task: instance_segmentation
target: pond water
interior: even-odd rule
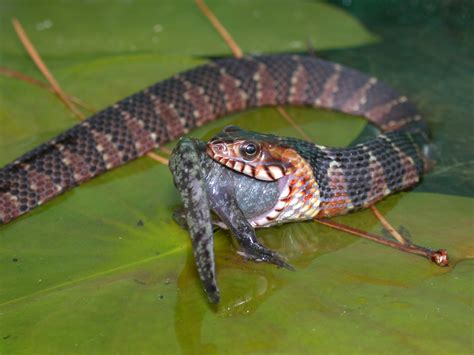
[[[427,176],[424,182],[416,191],[427,191],[470,196],[474,195],[474,138],[471,134],[474,130],[474,101],[471,96],[474,91],[474,4],[470,1],[379,1],[335,0],[331,2],[340,6],[355,15],[371,30],[382,38],[382,42],[376,45],[350,50],[343,50],[327,54],[327,58],[374,73],[404,92],[416,102],[432,129],[434,141],[438,149],[438,164],[433,172]]]

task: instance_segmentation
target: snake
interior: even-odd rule
[[[252,219],[252,226],[265,226],[291,219],[298,220],[319,216],[328,217],[367,207],[391,193],[408,189],[416,185],[431,165],[429,153],[430,133],[426,122],[413,103],[394,89],[375,78],[353,69],[313,56],[286,54],[267,55],[217,59],[201,66],[177,74],[115,103],[23,155],[0,169],[0,224],[6,224],[61,194],[97,176],[122,165],[188,133],[195,128],[229,114],[253,108],[284,105],[316,107],[364,117],[382,131],[379,135],[360,144],[344,148],[330,148],[292,138],[253,134],[249,137],[235,129],[226,130],[223,134],[210,141],[207,147],[208,154],[219,163],[259,181],[275,181],[287,176],[276,204],[266,213]]]

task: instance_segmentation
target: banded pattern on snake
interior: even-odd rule
[[[424,150],[429,144],[429,133],[425,123],[413,104],[388,86],[358,71],[313,57],[294,55],[269,55],[234,59],[220,59],[179,74],[128,97],[101,111],[0,169],[0,224],[9,222],[62,193],[94,177],[143,155],[149,151],[185,134],[194,128],[228,114],[256,107],[281,105],[314,106],[364,116],[385,133],[361,145],[337,149],[324,149],[311,143],[297,143],[297,151],[312,167],[323,197],[321,213],[328,216],[367,206],[386,195],[415,185],[429,165]],[[292,140],[288,139],[286,143],[292,145]]]

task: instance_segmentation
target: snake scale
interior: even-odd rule
[[[429,146],[429,134],[426,124],[412,102],[383,83],[358,71],[311,56],[289,55],[270,55],[220,59],[176,75],[134,94],[99,112],[56,137],[25,154],[0,170],[0,223],[5,224],[72,188],[105,172],[133,160],[162,145],[185,134],[194,128],[228,114],[256,107],[283,105],[309,106],[341,111],[349,114],[364,116],[381,130],[382,134],[362,144],[346,148],[328,148],[288,138],[283,143],[293,147],[302,158],[306,168],[310,168],[319,189],[318,196],[320,203],[318,210],[321,216],[330,216],[365,207],[391,193],[409,188],[417,184],[429,165],[429,159],[426,153]],[[311,181],[307,181],[302,195],[307,203],[314,203],[315,195],[310,193]]]

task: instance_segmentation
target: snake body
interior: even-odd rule
[[[276,224],[309,219],[316,217],[330,217],[369,207],[387,195],[415,186],[430,163],[422,151],[426,147],[425,132],[411,126],[410,131],[393,132],[381,135],[369,141],[347,148],[330,148],[295,138],[278,136],[243,130],[239,127],[229,126],[208,142],[207,149],[209,156],[222,165],[258,180],[268,181],[278,181],[280,196],[272,207],[250,221],[254,227],[266,227]],[[250,145],[252,155],[245,152]]]
[[[116,103],[20,157],[0,170],[0,223],[7,223],[60,194],[94,177],[143,155],[153,149],[185,134],[196,127],[231,113],[255,107],[285,105],[320,107],[363,116],[380,128],[383,134],[363,144],[347,148],[333,149],[286,138],[283,143],[294,148],[311,168],[321,196],[320,214],[328,216],[367,206],[390,193],[408,188],[417,183],[429,164],[424,150],[428,145],[429,132],[421,116],[411,102],[383,83],[358,71],[314,57],[294,55],[271,55],[253,57],[221,59],[176,75],[147,88]]]

